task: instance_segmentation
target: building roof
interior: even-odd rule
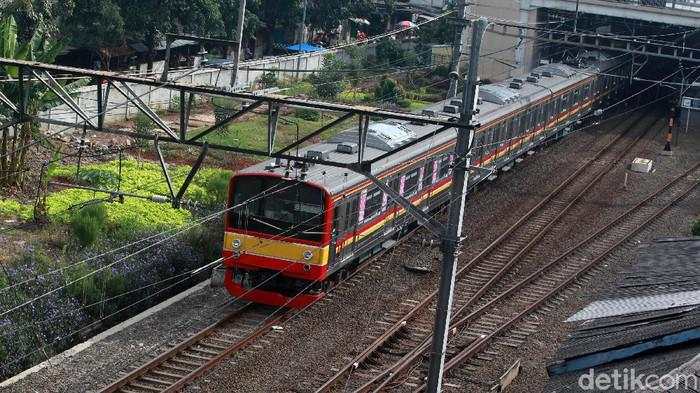
[[[697,289],[700,283],[700,237],[660,239],[640,247],[638,260],[630,269],[620,273],[614,287],[599,296],[598,300],[590,304],[568,320],[578,324],[566,343],[561,346],[556,355],[556,360],[548,366],[550,380],[544,392],[578,392],[587,391],[576,381],[590,370],[597,374],[634,369],[639,372],[661,376],[680,368],[688,361],[691,368],[693,359],[700,351],[700,310]]]

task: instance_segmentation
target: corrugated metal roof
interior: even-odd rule
[[[663,239],[640,246],[638,259],[629,270],[621,272],[614,286],[599,296],[597,301],[575,314],[571,319],[577,321],[578,325],[569,338],[559,349],[554,360],[548,367],[550,379],[544,391],[549,393],[585,392],[577,381],[580,376],[592,369],[594,373],[609,373],[632,369],[649,374],[664,375],[691,359],[700,351],[700,309],[698,305],[700,274],[700,237]]]
[[[645,296],[609,299],[593,302],[569,318],[566,322],[570,322],[614,316],[618,316],[649,311],[655,311],[678,307],[700,305],[700,290],[671,293]]]

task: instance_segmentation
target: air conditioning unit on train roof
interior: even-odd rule
[[[358,145],[357,143],[347,142],[337,143],[336,150],[337,152],[347,154],[353,154],[357,153],[358,149]]]
[[[547,71],[544,71],[541,73],[542,77],[549,78],[553,77],[551,73]]]
[[[514,81],[509,84],[509,88],[518,90],[521,89],[522,89],[522,83],[516,82]]]
[[[533,76],[528,76],[526,79],[527,82],[533,83],[537,83],[539,80],[539,79]]]
[[[450,114],[454,114],[458,113],[458,107],[453,105],[445,105],[442,112]]]
[[[328,160],[330,157],[330,153],[329,151],[317,150],[309,150],[305,153],[305,157],[308,158],[318,160]]]

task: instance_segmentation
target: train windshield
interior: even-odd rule
[[[232,204],[236,207],[230,212],[230,222],[233,228],[248,230],[285,237],[291,237],[313,241],[321,241],[324,228],[324,193],[319,189],[300,182],[283,180],[271,177],[242,176],[235,179],[233,186],[234,192]]]

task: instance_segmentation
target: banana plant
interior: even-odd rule
[[[32,140],[42,141],[37,124],[25,120],[19,124],[2,128],[0,146],[0,186],[7,185],[21,185],[24,175],[27,152]],[[40,28],[35,30],[33,36],[25,43],[19,43],[17,24],[13,16],[6,16],[0,22],[0,55],[4,58],[52,63],[63,48],[59,42],[50,39]],[[19,77],[20,69],[15,66],[1,66],[0,71],[0,91],[12,102],[16,104],[20,103],[24,93],[25,101],[25,114],[29,117],[35,116],[38,112],[56,104],[58,97],[43,85],[35,80],[29,81],[25,74],[24,91],[20,91],[17,81]],[[0,124],[7,124],[17,117],[9,107],[0,103]],[[80,81],[66,85],[67,91],[73,91],[78,86],[86,82]]]

